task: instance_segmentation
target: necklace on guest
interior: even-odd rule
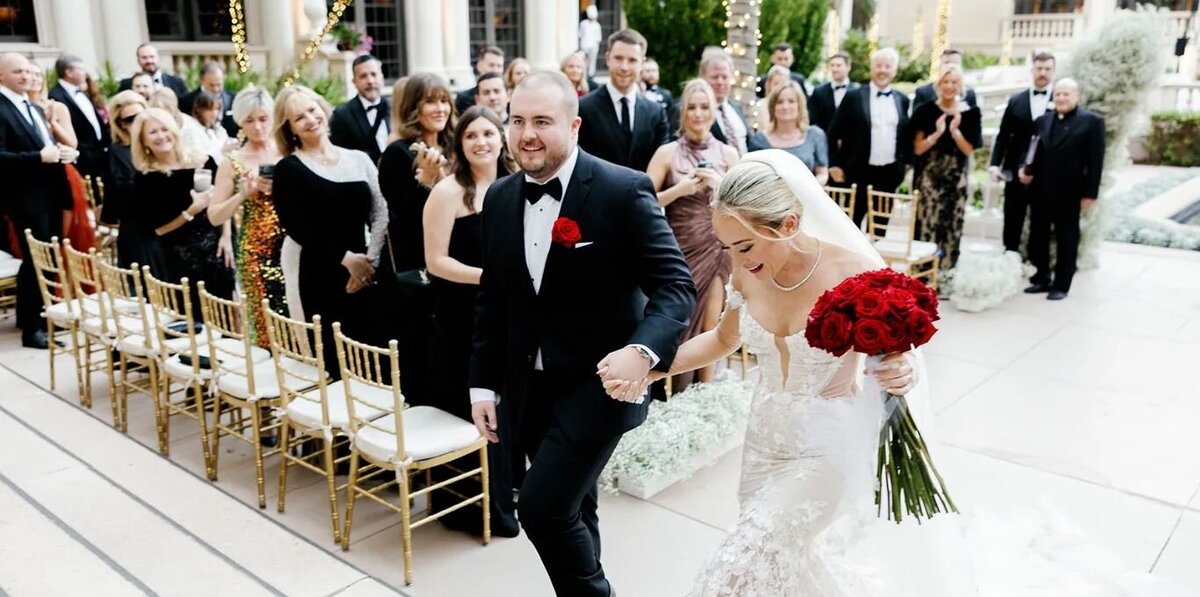
[[[786,287],[778,283],[773,276],[768,277],[776,289],[785,292],[791,292],[796,290],[805,284],[814,274],[820,262],[822,253],[822,245],[819,239],[815,239],[817,243],[817,255],[812,267],[806,276],[793,286]]]

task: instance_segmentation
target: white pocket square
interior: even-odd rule
[[[587,241],[585,242],[579,242],[575,244],[573,248],[578,249],[586,247],[591,245],[594,244],[594,241]]]

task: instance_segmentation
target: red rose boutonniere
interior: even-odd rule
[[[552,229],[552,242],[567,248],[573,248],[582,238],[578,224],[572,219],[565,217],[559,217],[554,223]]]

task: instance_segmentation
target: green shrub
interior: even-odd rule
[[[764,73],[770,68],[771,49],[775,44],[786,41],[792,45],[795,58],[792,70],[807,75],[816,69],[820,61],[824,40],[824,24],[829,5],[827,0],[762,0],[759,24],[761,40],[758,50],[759,70]]]
[[[719,0],[626,0],[622,3],[628,26],[638,31],[647,39],[648,45],[647,55],[654,58],[659,64],[661,86],[677,94],[683,82],[697,76],[700,58],[706,46],[719,46],[726,37],[725,20],[725,10]]]
[[[963,53],[963,66],[964,70],[976,70],[991,66],[997,66],[1000,62],[1000,56],[976,50],[968,50]]]
[[[1200,165],[1200,112],[1187,112],[1168,111],[1155,113],[1151,117],[1151,128],[1146,140],[1146,147],[1152,163],[1173,166],[1183,166],[1187,167]]]

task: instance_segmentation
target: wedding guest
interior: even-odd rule
[[[180,132],[182,144],[191,152],[197,152],[209,155],[209,148],[208,135],[204,127],[193,117],[180,111],[177,97],[170,89],[160,88],[152,92],[148,101],[148,107],[164,110],[173,117]]]
[[[827,67],[831,80],[816,87],[810,96],[807,105],[811,123],[827,132],[835,112],[843,100],[847,92],[858,88],[859,84],[849,80],[851,61],[848,54],[841,52],[829,58],[827,62]]]
[[[364,152],[337,147],[330,141],[328,124],[332,111],[327,101],[309,88],[293,84],[280,93],[274,107],[274,142],[283,157],[276,165],[271,191],[279,223],[301,246],[299,261],[299,293],[304,316],[310,322],[315,315],[321,315],[325,363],[330,375],[339,378],[337,355],[332,336],[333,322],[339,322],[347,336],[373,343],[387,340],[380,333],[376,311],[372,310],[372,294],[388,221],[387,208],[380,192],[375,166]]]
[[[596,66],[600,45],[603,40],[603,34],[601,26],[598,21],[598,11],[595,5],[591,3],[585,10],[585,18],[580,21],[578,28],[578,39],[580,51],[584,53],[585,57],[588,77],[594,76],[596,72]]]
[[[481,47],[474,66],[476,77],[488,73],[504,74],[505,52],[497,46],[488,45]],[[473,87],[456,95],[454,101],[455,113],[459,115],[475,104],[477,87]]]
[[[146,99],[149,100],[154,90],[154,81],[152,75],[144,72],[140,72],[134,74],[131,78],[131,89],[141,95]]]
[[[507,89],[510,94],[524,77],[528,75],[531,69],[530,63],[525,58],[517,57],[512,60],[506,68],[504,72],[504,79]]]
[[[765,76],[766,80],[766,95],[762,98],[755,101],[755,116],[753,124],[755,131],[765,131],[770,124],[770,117],[766,99],[775,91],[791,81],[788,70],[781,66],[775,65],[770,68]],[[754,151],[750,146],[750,138],[747,142],[747,151]]]
[[[609,162],[644,172],[656,150],[669,141],[668,125],[665,113],[660,106],[642,95],[638,84],[647,42],[641,34],[631,29],[623,29],[609,36],[605,58],[611,80],[606,85],[590,93],[579,101],[579,116],[582,121],[578,133],[579,145],[584,151]]]
[[[1103,118],[1097,113],[1079,107],[1080,93],[1078,83],[1074,79],[1065,78],[1055,83],[1053,99],[1055,111],[1039,117],[1034,126],[1039,139],[1033,164],[1019,174],[1021,182],[1030,186],[1031,229],[1028,247],[1030,261],[1037,269],[1027,293],[1048,293],[1048,300],[1062,300],[1068,295],[1076,268],[1080,230],[1080,213],[1092,210],[1099,191],[1105,152],[1105,126]],[[1052,276],[1049,251],[1051,227],[1055,238],[1055,263]]]
[[[61,212],[61,226],[59,230],[62,237],[70,241],[73,247],[81,251],[86,251],[95,245],[95,230],[90,218],[90,207],[86,182],[78,167],[79,157],[72,162],[65,163],[63,169],[71,197],[71,208]],[[54,141],[60,145],[78,150],[79,136],[76,132],[68,106],[62,102],[46,97],[44,77],[40,69],[34,69],[28,95],[31,102],[41,107],[46,117]]]
[[[196,114],[194,103],[202,91],[217,95],[223,108],[217,119],[220,126],[223,127],[228,137],[236,137],[239,129],[232,114],[232,106],[234,95],[225,88],[225,72],[223,66],[217,61],[206,61],[201,67],[199,78],[199,87],[184,97],[180,97],[180,109],[186,113]]]
[[[652,58],[646,58],[642,67],[641,81],[644,95],[662,107],[669,123],[677,122],[677,116],[673,114],[674,106],[674,99],[672,93],[659,85],[660,77],[659,64]]]
[[[912,108],[914,115],[917,108],[926,103],[935,102],[940,96],[935,86],[936,81],[932,81],[917,88],[912,101]],[[963,65],[963,55],[961,51],[953,48],[946,48],[941,55],[939,65],[939,70],[951,65],[956,66],[962,71]],[[975,91],[964,84],[959,92],[969,106],[977,108],[977,101]]]
[[[432,404],[449,413],[471,421],[468,372],[473,340],[475,304],[482,272],[481,219],[486,191],[493,181],[516,171],[515,163],[505,147],[503,124],[494,112],[484,106],[474,106],[460,117],[454,135],[455,141],[450,166],[451,174],[440,181],[431,192],[423,213],[425,249],[427,268],[432,277],[434,321]],[[506,476],[492,476],[491,529],[493,534],[508,537],[517,536],[518,529],[512,497],[513,486]],[[440,520],[448,527],[478,534],[482,529],[480,516],[470,508],[446,515]],[[489,443],[488,456],[492,471],[504,466],[511,460],[511,445]],[[455,485],[461,493],[474,495],[480,491],[477,481],[465,480]],[[485,80],[481,77],[481,91]]]
[[[1017,172],[1025,163],[1031,139],[1035,132],[1034,124],[1037,118],[1053,110],[1052,89],[1056,63],[1053,55],[1045,52],[1032,56],[1032,69],[1033,84],[1031,88],[1018,92],[1009,98],[995,139],[988,170],[995,179],[1005,180],[1003,240],[1006,250],[1020,252],[1030,202],[1029,187],[1018,182]]]
[[[134,120],[148,107],[145,98],[135,91],[128,90],[117,93],[110,101],[108,111],[112,118],[111,130],[113,142],[108,151],[108,173],[106,177],[105,200],[101,215],[101,223],[120,229],[116,242],[119,267],[128,268],[134,263],[151,266],[153,271],[166,272],[165,259],[155,233],[145,220],[129,211],[133,203],[135,177],[137,172],[134,166],[131,151],[131,131]]]
[[[711,87],[705,81],[699,79],[687,82],[681,95],[683,112],[680,139],[661,146],[655,153],[647,171],[654,185],[659,203],[665,208],[666,216],[689,267],[697,292],[698,299],[693,308],[683,341],[716,327],[724,304],[724,289],[731,272],[730,258],[713,232],[711,204],[714,194],[727,170],[738,162],[738,155],[735,149],[716,140],[711,131],[715,117],[716,100]],[[713,368],[708,366],[693,373],[682,374],[673,379],[671,387],[680,390],[694,381],[707,382],[712,380]]]
[[[107,164],[106,152],[111,142],[109,125],[89,95],[87,84],[87,74],[81,59],[71,55],[63,55],[55,62],[55,69],[58,79],[57,84],[49,90],[48,97],[64,106],[69,114],[68,120],[74,131],[80,156],[75,166],[81,174],[98,179],[105,173]]]
[[[218,165],[224,161],[226,153],[235,149],[239,146],[236,136],[231,138],[221,123],[221,114],[226,110],[220,96],[206,90],[201,90],[195,96],[193,102],[192,115],[201,128],[199,143],[204,153],[213,158]]]
[[[36,239],[46,241],[59,233],[60,213],[71,209],[71,194],[64,171],[64,164],[74,159],[76,153],[73,148],[55,142],[43,109],[29,101],[28,95],[35,67],[22,55],[15,53],[0,54],[0,121],[0,177],[6,185],[0,197],[0,207],[9,218],[23,256],[17,279],[17,326],[22,332],[22,346],[43,349],[49,348],[49,341],[41,315],[42,299],[24,230],[30,229]]]
[[[806,105],[802,91],[794,81],[788,81],[768,96],[765,112],[768,116],[768,124],[765,131],[757,133],[749,140],[748,147],[750,151],[755,151],[773,148],[782,149],[798,157],[813,173],[819,184],[825,184],[828,178],[828,168],[827,140],[823,130],[809,123]]]
[[[786,42],[781,42],[772,47],[772,52],[770,58],[772,65],[782,67],[792,82],[797,83],[807,102],[808,96],[808,90],[806,80],[804,76],[791,70],[795,60],[794,52],[792,46]],[[764,98],[771,92],[767,84],[770,72],[766,73],[757,80],[757,97]]]
[[[102,121],[111,125],[107,108],[107,99],[100,88],[99,83],[90,73],[85,72],[84,83],[83,89],[86,95],[99,115]]]
[[[700,77],[709,83],[715,94],[717,109],[716,119],[712,129],[713,135],[720,141],[730,145],[738,150],[739,155],[746,154],[749,129],[743,117],[743,112],[740,104],[729,98],[734,70],[732,61],[725,49],[715,47],[704,50],[700,66]]]
[[[856,224],[861,224],[867,209],[867,186],[872,186],[877,191],[894,192],[903,179],[911,147],[911,136],[907,135],[909,107],[909,99],[902,93],[896,92],[891,86],[899,61],[899,53],[893,48],[883,48],[872,53],[870,63],[871,82],[847,93],[833,118],[827,133],[830,162],[829,175],[832,180],[845,186],[858,184],[853,218]]]
[[[184,82],[180,77],[164,73],[159,69],[158,61],[159,57],[157,48],[147,42],[138,46],[136,50],[136,59],[140,71],[150,75],[153,89],[167,88],[174,92],[177,98],[183,97],[189,93]],[[120,80],[118,91],[132,89],[132,77]]]
[[[176,119],[167,111],[157,108],[150,108],[138,114],[131,128],[131,152],[135,169],[133,202],[127,216],[141,218],[156,233],[165,258],[166,271],[153,271],[154,264],[150,264],[154,276],[174,282],[186,277],[190,282],[194,309],[199,305],[198,282],[203,281],[210,293],[223,298],[232,298],[234,287],[233,271],[224,258],[232,249],[222,245],[222,229],[211,226],[205,214],[211,195],[212,176],[217,167],[213,158],[183,145]]]
[[[244,307],[250,317],[253,341],[264,348],[269,347],[266,316],[261,310],[261,301],[266,298],[275,312],[287,313],[287,279],[281,263],[281,251],[285,237],[272,201],[272,168],[281,157],[272,137],[274,103],[266,89],[251,86],[239,92],[233,101],[233,112],[246,141],[245,145],[230,153],[217,170],[215,186],[207,214],[212,225],[223,226],[239,212],[241,216],[236,240],[233,244],[238,281]]]
[[[476,105],[485,107],[489,109],[500,118],[501,122],[507,125],[508,117],[508,91],[502,76],[492,73],[487,73],[477,79],[477,90]]]
[[[934,81],[939,94],[938,101],[925,103],[914,110],[910,126],[914,134],[913,151],[922,173],[918,181],[919,205],[914,233],[919,240],[935,242],[939,247],[941,269],[953,269],[958,259],[967,199],[966,172],[969,156],[982,144],[981,110],[962,102],[963,72],[957,65],[949,64],[943,67]]]
[[[577,92],[578,97],[582,98],[590,92],[592,88],[590,81],[586,75],[586,58],[582,52],[577,51],[571,53],[564,57],[560,64],[560,71],[565,75]]]
[[[380,60],[369,54],[362,54],[352,61],[353,82],[358,94],[334,110],[330,123],[330,139],[336,145],[365,152],[376,164],[389,142],[388,138],[392,131],[391,108],[388,98],[383,96],[384,77],[382,73]]]

